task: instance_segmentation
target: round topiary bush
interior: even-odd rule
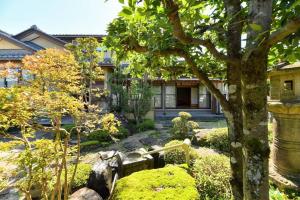
[[[200,140],[200,145],[218,150],[222,152],[229,153],[230,149],[230,144],[228,134],[228,129],[226,128],[217,128],[208,133]]]
[[[192,116],[190,113],[186,112],[179,112],[178,114],[179,116],[172,119],[172,122],[173,126],[171,130],[171,132],[173,135],[174,139],[184,139],[189,137],[191,135],[189,135],[192,131],[193,129],[197,129],[199,128],[199,124],[196,122],[189,120]]]
[[[186,163],[186,158],[184,150],[181,148],[175,148],[177,149],[167,150],[165,151],[164,158],[166,164],[182,164]],[[192,162],[188,164],[190,164],[198,157],[198,153],[192,148],[190,148],[190,153],[189,151],[190,156],[190,160]],[[165,143],[165,147],[167,147],[175,145],[182,144],[183,142],[184,141],[177,140],[173,140],[166,144]]]
[[[223,155],[213,154],[214,155],[209,155],[198,158],[195,162],[192,169],[193,176],[196,178],[197,189],[198,189],[200,195],[200,199],[220,200],[224,200],[231,199],[232,196],[230,184],[231,171],[229,158]]]
[[[178,149],[169,150],[165,151],[164,158],[166,164],[182,164],[186,162],[186,158],[184,150],[181,148],[176,148]],[[175,145],[181,144],[184,142],[182,141],[177,140],[173,140],[171,141],[164,146],[167,147]]]
[[[114,200],[167,200],[165,199],[172,200],[194,200],[199,199],[199,196],[196,187],[195,181],[183,168],[176,166],[171,165],[164,168],[150,170],[146,170],[134,173],[128,176],[117,181],[116,187],[111,199]]]

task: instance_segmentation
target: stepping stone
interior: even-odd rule
[[[156,144],[157,143],[157,139],[152,137],[145,137],[147,138],[143,138],[139,140],[142,144],[150,146]]]
[[[128,150],[130,150],[131,151],[136,149],[140,147],[137,143],[136,141],[131,141],[133,142],[127,142],[123,143],[123,145],[122,146]]]
[[[161,124],[157,123],[156,125],[155,123],[155,129],[158,129],[159,130],[164,128],[165,127]]]

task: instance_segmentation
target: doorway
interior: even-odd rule
[[[177,108],[190,108],[191,106],[191,88],[189,87],[178,87],[177,89],[176,104]]]

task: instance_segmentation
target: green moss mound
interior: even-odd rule
[[[179,200],[194,200],[199,199],[195,181],[183,168],[176,166],[171,165],[164,168],[150,170],[146,170],[134,173],[131,175],[121,179],[118,181],[113,195],[111,200],[155,200]]]

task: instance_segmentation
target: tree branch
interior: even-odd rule
[[[293,33],[297,32],[300,28],[300,17],[298,17],[288,23],[284,26],[278,30],[274,32],[270,35],[269,39],[268,39],[264,42],[262,46],[265,47],[269,48],[281,41],[288,36]]]
[[[177,4],[172,0],[164,0],[164,5],[168,11],[168,17],[170,22],[173,27],[173,33],[174,37],[178,39],[181,43],[191,45],[196,45],[196,46],[200,45],[206,47],[211,54],[217,59],[233,65],[238,65],[240,62],[240,60],[233,58],[229,57],[226,55],[218,51],[212,41],[208,39],[204,40],[196,38],[191,37],[186,34],[185,33],[182,26],[178,11],[179,9]]]
[[[230,113],[232,109],[224,94],[221,93],[219,89],[218,90],[212,82],[207,76],[206,73],[199,69],[194,61],[188,54],[189,53],[184,53],[182,56],[190,67],[201,83],[205,85],[208,89],[215,97],[218,100],[222,107],[225,112],[223,113]]]

